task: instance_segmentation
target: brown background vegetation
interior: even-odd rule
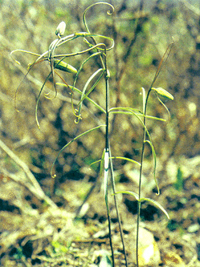
[[[73,143],[59,157],[55,167],[57,177],[54,183],[50,175],[50,169],[60,149],[78,134],[100,124],[104,124],[104,115],[85,100],[82,115],[83,119],[78,125],[74,123],[75,118],[71,107],[69,90],[64,87],[58,87],[58,96],[50,101],[43,93],[40,101],[38,113],[41,129],[37,127],[35,119],[35,105],[41,86],[50,70],[48,66],[43,63],[36,65],[27,77],[22,81],[27,69],[27,65],[35,60],[34,56],[16,52],[15,58],[20,61],[21,65],[15,64],[9,53],[15,49],[22,49],[41,54],[47,50],[51,42],[56,38],[55,31],[58,24],[62,21],[67,23],[66,34],[84,31],[82,16],[84,9],[95,1],[47,1],[43,0],[29,1],[6,1],[0,1],[0,79],[1,83],[0,98],[0,139],[17,155],[19,162],[13,161],[6,151],[1,150],[0,226],[1,230],[0,251],[2,259],[2,266],[47,266],[42,256],[56,255],[55,242],[52,246],[53,229],[42,244],[38,223],[41,223],[40,229],[47,229],[49,225],[61,230],[66,223],[67,218],[72,218],[94,184],[100,182],[97,165],[90,167],[91,162],[101,159],[104,143],[104,131],[93,132]],[[114,38],[116,47],[109,52],[108,66],[111,74],[110,83],[110,106],[127,107],[142,109],[141,87],[148,89],[161,59],[169,44],[174,40],[174,46],[156,82],[155,87],[163,87],[174,95],[174,100],[165,102],[171,113],[171,118],[165,123],[149,119],[148,126],[157,154],[157,177],[161,191],[159,198],[155,194],[155,186],[151,172],[151,151],[146,151],[143,188],[144,195],[156,199],[169,212],[170,218],[169,222],[149,205],[144,207],[143,220],[156,236],[157,224],[164,225],[165,232],[158,232],[156,237],[160,246],[162,262],[159,266],[172,266],[164,264],[165,251],[172,251],[181,256],[186,265],[193,259],[191,255],[195,255],[193,266],[198,266],[200,242],[198,238],[199,230],[199,215],[200,127],[199,123],[200,83],[200,7],[197,1],[119,1],[111,1],[115,8],[115,21],[111,16],[107,16],[105,6],[92,8],[87,15],[90,31]],[[123,156],[136,160],[140,160],[141,138],[141,124],[133,117],[119,114],[111,116],[111,144],[113,156]],[[88,201],[88,208],[77,226],[71,225],[71,232],[67,232],[65,240],[70,237],[72,242],[78,234],[82,241],[92,236],[106,220],[106,213],[102,197],[97,188]],[[47,216],[42,225],[41,219],[44,215],[48,206],[42,197],[40,198],[35,191],[31,193],[30,184],[24,184],[26,179],[19,166],[21,161],[26,164],[46,195],[60,208],[65,214],[59,214],[55,217]],[[118,189],[131,189],[137,192],[138,169],[128,163],[119,160],[114,162]],[[122,214],[127,220],[127,224],[134,224],[136,203],[129,197],[120,197]],[[77,87],[82,90],[85,83],[90,76],[99,67],[95,59],[85,66],[77,81]],[[152,94],[148,108],[148,114],[168,119],[168,113]],[[105,98],[104,85],[102,81],[89,96],[105,108]],[[62,48],[59,52],[70,52],[77,51],[85,46],[79,39]],[[79,254],[74,257],[72,266],[83,266],[87,261],[86,256],[80,256],[83,244],[78,244]],[[68,254],[67,244],[62,239],[56,252]],[[70,64],[79,69],[83,57],[70,58]],[[44,92],[53,96],[52,80],[49,80]],[[73,74],[61,73],[68,84],[73,84]],[[15,93],[19,84],[16,100],[18,113],[15,108]],[[187,244],[195,250],[188,253]],[[180,242],[174,245],[175,235]],[[64,263],[59,257],[60,263],[48,263],[54,265]],[[77,257],[84,261],[77,263]],[[9,236],[17,232],[17,237]],[[54,251],[48,252],[53,245]],[[49,223],[53,217],[54,224]],[[75,102],[79,95],[75,95]]]

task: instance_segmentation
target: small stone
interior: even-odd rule
[[[199,224],[192,224],[194,225],[190,225],[187,230],[188,230],[189,233],[193,233],[198,231],[200,228]]]

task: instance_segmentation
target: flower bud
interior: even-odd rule
[[[169,92],[162,88],[161,87],[155,88],[152,87],[152,90],[156,91],[158,95],[167,99],[173,100],[174,99],[173,94],[172,96]]]
[[[55,32],[56,35],[60,37],[61,36],[64,34],[66,26],[66,24],[63,20],[58,26]]]
[[[76,74],[77,72],[76,68],[75,68],[69,64],[65,62],[55,59],[54,62],[54,67],[57,69],[67,72],[71,73]]]

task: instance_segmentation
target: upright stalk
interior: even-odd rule
[[[144,116],[143,123],[144,125],[143,130],[142,147],[141,155],[141,159],[140,163],[141,163],[140,167],[139,180],[139,190],[138,195],[139,197],[137,215],[137,220],[136,237],[136,261],[137,267],[139,267],[139,252],[138,254],[139,248],[139,229],[140,223],[141,205],[141,200],[140,202],[141,196],[142,178],[143,169],[144,153],[146,137],[146,120],[147,106],[148,100],[151,90],[152,85],[148,91],[146,100],[144,96],[143,111]],[[143,90],[143,94],[145,97],[145,93]]]
[[[136,239],[136,263],[137,267],[139,267],[139,257],[138,253],[139,249],[139,227],[140,223],[141,205],[141,191],[142,179],[143,167],[144,153],[146,137],[147,132],[146,129],[146,124],[147,106],[149,97],[153,86],[156,80],[157,79],[163,65],[163,63],[168,57],[171,51],[171,50],[173,43],[174,42],[170,43],[165,52],[159,64],[153,80],[151,84],[147,93],[147,95],[145,98],[145,92],[143,87],[143,113],[144,117],[143,122],[143,137],[142,142],[141,161],[139,179],[139,193],[138,191],[139,198],[138,203],[137,220]]]
[[[128,267],[128,263],[126,253],[125,243],[124,242],[123,231],[121,223],[121,218],[118,207],[118,203],[117,201],[115,185],[114,174],[112,159],[111,150],[109,149],[110,164],[111,176],[111,182],[114,196],[114,200],[116,211],[116,216],[117,214],[119,228],[120,234],[123,250],[125,262],[125,266]]]
[[[105,146],[104,165],[104,194],[107,212],[108,221],[109,235],[110,246],[111,250],[112,258],[112,265],[113,267],[115,266],[114,257],[114,253],[112,241],[111,226],[111,221],[109,208],[108,199],[108,179],[109,161],[110,154],[109,151],[109,80],[108,82],[109,77],[106,62],[106,50],[105,53],[105,67],[106,71],[105,76],[106,97],[106,125],[105,142]]]
[[[128,263],[127,261],[125,245],[123,237],[123,232],[121,224],[121,220],[119,212],[116,194],[113,166],[111,156],[112,158],[111,153],[109,141],[109,73],[107,67],[106,57],[105,58],[105,67],[106,73],[105,72],[106,101],[106,109],[105,107],[106,113],[106,125],[105,142],[105,146],[104,167],[104,183],[105,189],[104,187],[105,196],[105,200],[106,204],[108,221],[110,245],[112,254],[112,262],[113,267],[115,266],[114,257],[114,252],[112,243],[111,222],[108,201],[108,170],[110,167],[111,173],[111,183],[114,196],[114,201],[115,205],[116,213],[118,220],[119,227],[121,240],[122,241],[123,251],[125,259],[125,263],[126,267],[128,267]],[[105,55],[106,55],[106,51],[105,50]]]

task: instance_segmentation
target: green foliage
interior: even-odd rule
[[[68,246],[67,248],[66,244],[63,244],[58,241],[52,241],[51,244],[53,248],[55,254],[58,256],[61,254],[65,254],[68,250]]]
[[[14,253],[14,258],[18,260],[26,257],[24,256],[23,251],[23,250],[21,246],[20,246],[18,247],[17,248],[15,255]]]
[[[168,224],[167,223],[167,227],[170,231],[174,232],[172,231],[178,230],[180,233],[181,234],[183,235],[185,232],[185,231],[180,223],[175,222],[174,220],[170,220]]]
[[[138,250],[139,252],[139,231],[141,206],[143,202],[149,202],[160,210],[169,218],[167,211],[156,201],[146,197],[141,197],[142,191],[142,179],[145,156],[145,148],[147,144],[151,150],[153,161],[153,176],[159,195],[159,188],[156,176],[156,152],[152,141],[150,132],[147,127],[147,120],[166,121],[155,116],[148,115],[147,109],[149,101],[149,97],[152,92],[155,92],[161,104],[168,110],[164,103],[159,98],[160,96],[173,101],[173,96],[167,91],[161,87],[157,88],[153,87],[171,51],[172,43],[168,45],[166,50],[161,59],[151,83],[149,83],[147,92],[142,86],[142,104],[140,108],[127,107],[119,106],[110,108],[110,102],[109,98],[110,90],[110,79],[111,77],[109,69],[110,50],[114,49],[114,39],[103,34],[98,34],[90,31],[87,20],[87,17],[91,9],[99,5],[108,7],[107,15],[114,15],[114,8],[111,4],[104,2],[98,2],[86,8],[83,14],[83,22],[86,32],[73,32],[63,37],[65,30],[65,22],[62,21],[58,26],[55,33],[56,37],[50,44],[48,50],[39,54],[23,50],[15,50],[10,54],[23,53],[37,57],[33,62],[28,64],[28,70],[24,77],[26,78],[31,70],[43,62],[48,63],[49,72],[45,78],[38,95],[35,110],[35,117],[37,125],[40,127],[38,116],[39,104],[43,92],[49,81],[53,84],[53,88],[57,97],[57,87],[62,86],[70,90],[72,112],[75,118],[74,122],[77,124],[83,119],[82,112],[82,108],[85,102],[92,104],[91,113],[93,113],[94,107],[98,109],[104,117],[105,124],[98,123],[98,126],[92,127],[87,127],[88,130],[80,132],[78,128],[76,136],[66,143],[59,151],[53,163],[50,171],[52,178],[56,179],[56,175],[53,170],[61,153],[68,149],[72,143],[86,137],[86,141],[89,134],[102,130],[105,138],[105,145],[100,162],[100,171],[104,174],[103,183],[105,203],[107,212],[110,244],[112,258],[112,262],[106,254],[102,259],[102,266],[115,266],[115,261],[114,250],[112,242],[110,209],[108,198],[109,194],[108,185],[110,179],[119,226],[121,239],[126,266],[128,266],[128,262],[126,258],[126,253],[116,195],[118,193],[115,188],[115,178],[113,164],[113,160],[118,159],[122,159],[138,165],[140,169],[139,174],[139,181],[138,194],[130,191],[124,191],[120,193],[132,195],[136,199],[138,203],[136,249],[136,263],[139,267]],[[140,133],[142,137],[141,144],[141,156],[139,161],[121,156],[112,156],[110,142],[110,124],[111,122],[110,115],[130,115],[136,119],[140,127]],[[135,38],[139,35],[146,39],[150,31],[150,23],[137,20],[134,24],[135,28]],[[145,67],[151,64],[154,56],[148,53],[139,57],[138,63]],[[67,248],[55,240],[52,244],[55,253],[66,252]],[[93,94],[94,96],[99,85],[101,89],[101,93],[104,97],[104,103],[98,104],[98,101],[93,100]],[[56,70],[60,70],[73,75],[73,83],[69,85],[67,80]],[[83,71],[87,74],[84,83],[77,83]],[[75,46],[75,52],[69,52],[68,46]],[[138,49],[141,52],[145,45],[144,41]],[[130,54],[124,54],[124,63],[127,63],[126,59]],[[58,83],[55,77],[61,79],[63,83]],[[58,53],[61,47],[64,52]],[[46,98],[50,98],[48,94],[44,94]],[[96,65],[93,65],[92,60],[95,60]],[[14,59],[16,63],[20,62],[16,59]],[[71,64],[65,63],[65,59]],[[79,66],[77,69],[72,65]],[[103,91],[101,85],[104,84]],[[79,85],[83,89],[78,89]],[[181,179],[179,174],[177,179]],[[130,45],[129,50],[132,50]],[[117,75],[117,72],[113,72]]]

